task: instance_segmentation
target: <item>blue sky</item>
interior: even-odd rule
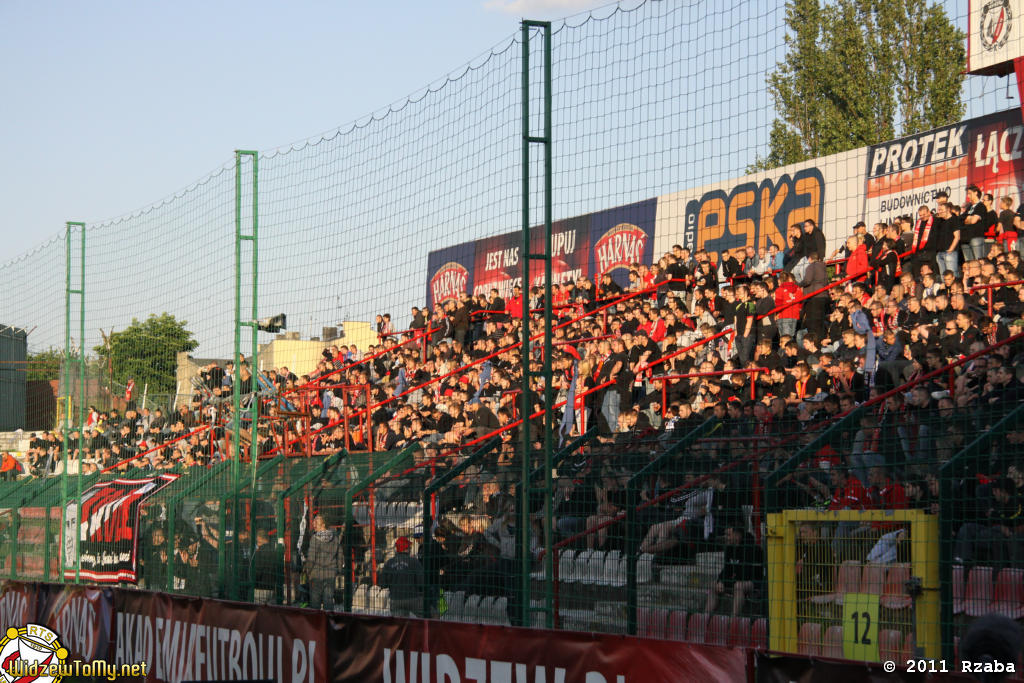
[[[61,231],[65,220],[99,221],[126,213],[180,190],[230,159],[234,148],[269,149],[336,128],[408,96],[505,40],[517,30],[520,15],[549,20],[608,3],[581,0],[469,0],[369,2],[195,2],[141,2],[113,0],[96,3],[0,1],[0,89],[3,95],[0,171],[0,262],[5,262]]]

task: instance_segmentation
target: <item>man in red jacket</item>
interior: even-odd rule
[[[791,273],[783,271],[779,273],[780,285],[775,291],[775,305],[779,307],[796,300],[802,295],[802,291],[795,281]],[[798,303],[783,309],[777,314],[776,318],[780,336],[794,336],[802,305]]]

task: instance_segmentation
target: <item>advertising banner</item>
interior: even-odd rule
[[[559,284],[591,276],[590,251],[590,229],[591,217],[587,215],[554,222],[552,226],[551,254],[552,258],[552,283]],[[530,264],[530,287],[544,285],[544,269],[542,261],[536,260]],[[542,253],[544,248],[544,226],[537,226],[531,229],[531,252]]]
[[[328,638],[333,682],[382,681],[386,683],[412,683],[422,681],[528,681],[532,683],[554,683],[562,681],[586,681],[590,683],[622,683],[636,681],[746,681],[747,652],[740,648],[722,648],[610,635],[559,632],[421,620],[381,618],[334,614],[330,621]]]
[[[968,122],[963,122],[870,147],[867,154],[865,220],[870,227],[876,222],[887,222],[900,215],[915,215],[920,206],[926,205],[933,209],[936,192],[944,191],[955,201],[962,201],[967,183]]]
[[[114,601],[110,658],[116,664],[145,662],[149,665],[147,680],[168,683],[197,680],[272,680],[281,683],[324,683],[328,681],[327,656],[324,640],[326,629],[325,617],[322,612],[177,597],[140,591],[117,591]]]
[[[665,195],[658,198],[655,254],[661,256],[677,244],[692,251],[703,249],[714,255],[746,246],[766,247],[773,245],[785,250],[788,226],[811,219],[823,228],[830,254],[863,213],[865,148],[847,152]]]
[[[984,192],[992,193],[996,201],[995,208],[998,213],[998,199],[1003,196],[1013,197],[1015,209],[1021,196],[1020,188],[1024,183],[1024,126],[1022,126],[1021,111],[1015,108],[969,121],[966,185],[975,184]],[[957,204],[966,200],[962,193],[951,197]]]
[[[472,291],[473,295],[487,295],[493,289],[497,289],[501,297],[507,301],[511,298],[513,287],[522,285],[522,267],[520,259],[522,248],[522,233],[512,232],[476,241]]]
[[[1024,0],[970,0],[968,14],[967,59],[967,69],[969,73],[990,75],[1008,73],[1013,70],[1012,60],[1024,54],[1024,42],[1022,42],[1022,30],[1024,26]]]
[[[177,479],[179,475],[164,474],[158,476],[139,479],[117,479],[92,485],[82,496],[80,517],[79,506],[73,502],[66,507],[64,535],[65,579],[74,579],[76,556],[80,558],[80,576],[87,581],[104,582],[135,581],[137,577],[137,561],[138,529],[140,506],[148,497]]]
[[[628,275],[632,263],[649,264],[653,262],[655,221],[657,208],[657,199],[651,199],[591,214],[591,276],[596,282],[605,274],[610,274],[615,282],[624,287],[629,284]]]
[[[458,298],[464,292],[471,291],[475,249],[476,242],[470,242],[431,252],[428,256],[428,276],[427,297],[428,307],[432,309],[434,304]]]
[[[5,628],[9,626],[18,626],[35,621],[37,616],[41,585],[32,583],[4,582],[0,588],[0,628]]]
[[[113,606],[113,592],[109,589],[85,586],[41,585],[39,611],[33,621],[43,624],[60,634],[62,643],[74,658],[89,661],[105,658],[109,650],[110,625]]]

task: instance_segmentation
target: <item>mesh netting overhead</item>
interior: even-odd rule
[[[393,106],[319,137],[260,154],[259,315],[288,314],[289,328],[307,338],[343,321],[372,323],[376,314],[390,312],[397,330],[408,327],[410,306],[428,304],[427,283],[440,263],[428,263],[428,253],[521,228],[521,46],[518,34],[459,70]],[[742,177],[754,160],[765,155],[774,112],[766,83],[770,70],[785,57],[785,9],[780,3],[757,0],[727,9],[707,2],[651,2],[614,5],[555,24],[553,39],[553,100],[554,217],[559,220],[648,201],[647,220],[649,258],[681,239],[699,221],[693,244],[733,248],[752,236],[760,244],[780,235],[758,220],[777,195],[767,196],[746,209],[758,226],[744,225],[744,207],[719,206],[730,226],[724,237],[707,215],[714,205],[689,206],[707,192],[682,192]],[[198,343],[192,356],[224,359],[232,352],[235,182],[229,147],[242,141],[225,141],[225,166],[164,201],[114,220],[87,222],[85,346],[90,357],[105,334],[165,312],[184,322]],[[64,345],[64,240],[58,237],[0,267],[6,285],[0,296],[0,321],[32,330],[28,349],[37,352]],[[847,233],[850,218],[861,213],[862,162],[828,157],[818,162],[822,209],[804,208],[824,222],[830,242]],[[968,117],[1012,105],[1003,80],[967,79]],[[533,128],[539,126],[541,41],[535,40],[531,62]],[[486,270],[483,251],[467,249],[445,260],[480,261],[477,272]],[[531,189],[533,217],[540,217],[543,198],[539,185]],[[953,23],[966,28],[965,10],[957,4],[948,8]],[[243,168],[243,214],[247,221],[250,168]],[[108,384],[125,383],[125,373],[107,365]],[[792,186],[791,197],[803,190],[813,205],[818,188]],[[79,347],[77,314],[72,316],[72,348]],[[349,341],[365,344],[357,328],[349,324]],[[606,231],[622,221],[614,214],[601,224]],[[595,226],[588,247],[595,248],[602,237]],[[78,253],[72,253],[72,281],[77,281]],[[134,200],[112,197],[111,204]],[[532,175],[540,179],[539,159]]]

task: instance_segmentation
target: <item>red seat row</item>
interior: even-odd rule
[[[911,567],[907,564],[886,565],[869,563],[862,564],[854,560],[847,560],[836,568],[833,593],[816,595],[809,598],[812,603],[843,605],[844,596],[848,593],[864,593],[880,595],[881,606],[891,609],[903,609],[910,606],[911,598],[906,592],[906,583],[911,577]]]
[[[843,627],[839,625],[828,626],[822,638],[822,624],[815,622],[804,622],[800,627],[798,633],[798,653],[814,657],[823,657],[840,659],[844,658],[843,649]],[[904,635],[901,631],[893,629],[883,629],[879,634],[879,653],[881,660],[904,661],[910,659],[914,650],[914,639],[911,633]]]
[[[973,618],[992,613],[996,613],[1014,619],[1024,618],[1024,569],[1014,568],[1005,568],[999,571],[993,580],[994,568],[977,565],[969,570],[965,583],[965,568],[957,564],[953,569],[953,601],[955,614],[965,613]]]
[[[749,648],[763,650],[767,650],[767,622],[765,618],[751,619],[744,617],[734,617],[701,613],[688,614],[685,610],[670,610],[662,608],[642,608],[637,609],[638,636],[721,646]]]

